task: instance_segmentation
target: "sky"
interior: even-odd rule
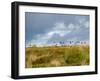
[[[76,14],[78,15],[72,14],[63,14],[47,13],[39,13],[29,12],[25,12],[25,42],[26,46],[29,46],[31,44],[41,45],[46,44],[51,44],[55,42],[56,43],[60,42],[61,41],[65,42],[68,41],[89,41],[89,21],[90,23],[89,15],[82,15]]]

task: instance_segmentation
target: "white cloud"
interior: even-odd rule
[[[28,46],[34,44],[38,45],[45,44],[46,44],[46,43],[53,35],[57,34],[62,37],[63,36],[71,32],[71,31],[68,30],[64,23],[65,22],[59,22],[55,23],[53,28],[48,32],[44,34],[39,34],[34,37],[36,38],[34,38],[29,42],[26,44]]]
[[[63,30],[64,31],[59,30],[56,30],[48,32],[48,34],[47,35],[51,37],[55,34],[57,34],[61,36],[62,37],[68,33],[72,32],[71,31],[67,31]]]
[[[89,20],[88,22],[85,18],[81,18],[81,20],[79,17],[78,21],[81,26],[83,25],[85,28],[89,28]]]
[[[54,29],[50,31],[49,34],[51,35],[55,34],[59,34],[61,37],[71,32],[71,29],[75,28],[74,27],[74,25],[73,24],[69,24],[68,27],[63,23],[65,22],[58,22],[54,24],[56,25],[52,28]]]
[[[55,22],[53,29],[46,34],[51,37],[52,36],[55,34],[57,34],[61,36],[63,36],[67,34],[68,33],[70,32],[66,30],[67,28],[64,23],[65,22],[57,22],[56,24]]]
[[[71,23],[68,25],[69,30],[70,29],[71,30],[75,28],[75,25]]]
[[[49,36],[46,34],[39,34],[34,37],[36,38],[32,37],[34,38],[30,41],[26,43],[26,47],[30,47],[28,46],[32,45],[30,46],[34,45],[41,46],[45,45],[48,40],[51,36]]]
[[[54,25],[53,31],[54,30],[62,30],[66,29],[65,23],[63,22],[56,22]]]
[[[57,34],[61,37],[65,37],[63,36],[68,35],[72,32],[73,32],[74,29],[74,31],[80,28],[80,26],[79,25],[75,25],[72,23],[70,23],[67,25],[66,26],[64,22],[57,22],[54,24],[54,28],[53,26],[52,29],[49,31],[43,34],[39,34],[35,36],[36,37],[31,40],[31,41],[26,44],[27,46],[31,44],[31,45],[36,44],[37,46],[41,46],[46,45],[47,41],[51,39],[55,34]],[[76,40],[76,38],[73,39]],[[86,25],[87,27],[87,24]],[[60,39],[60,38],[59,37],[59,39]],[[53,40],[53,39],[52,38],[52,40]]]
[[[80,24],[84,24],[83,23],[85,20],[85,18],[81,18],[81,20],[79,17],[78,21]]]
[[[84,23],[84,27],[89,28],[89,21],[87,21]]]

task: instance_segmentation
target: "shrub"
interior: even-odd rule
[[[77,46],[73,47],[72,47],[65,51],[65,55],[64,56],[66,64],[66,65],[70,65],[74,66],[77,65],[81,65],[85,58],[85,55],[83,53],[79,48],[80,47],[75,47]]]

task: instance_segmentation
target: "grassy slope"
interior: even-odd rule
[[[34,47],[26,48],[26,52],[25,61],[26,65],[24,66],[27,68],[45,67],[49,67],[64,66],[76,66],[85,65],[89,65],[89,46],[87,45],[81,45],[77,46],[60,46],[44,47]]]

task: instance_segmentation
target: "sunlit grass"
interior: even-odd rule
[[[53,67],[68,66],[78,66],[85,65],[89,65],[89,46],[87,45],[75,45],[71,46],[58,46],[42,47],[30,47],[26,48],[25,63],[25,67],[28,68],[44,67]]]

